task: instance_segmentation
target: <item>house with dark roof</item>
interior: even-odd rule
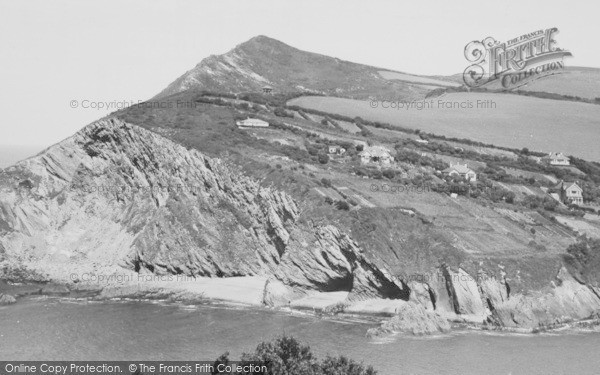
[[[476,181],[477,175],[473,170],[469,168],[467,164],[463,164],[457,163],[459,164],[453,165],[451,163],[450,167],[449,167],[442,171],[443,174],[449,176],[458,176],[462,177],[465,181]]]

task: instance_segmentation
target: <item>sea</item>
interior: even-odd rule
[[[95,301],[88,298],[36,296],[21,297],[15,305],[0,307],[0,360],[163,360],[212,361],[225,352],[230,352],[230,358],[237,358],[241,353],[254,351],[258,343],[284,335],[291,336],[310,346],[317,357],[344,355],[371,365],[382,375],[414,374],[600,374],[600,332],[575,330],[537,334],[521,334],[459,329],[447,334],[419,337],[400,335],[374,339],[365,336],[367,329],[377,326],[375,322],[356,318],[318,317],[310,314],[268,309],[213,304],[192,306],[156,301]]]
[[[46,147],[42,146],[33,146],[29,145],[25,146],[7,145],[0,145],[0,169],[8,167],[14,164],[19,161],[35,155],[41,151]]]

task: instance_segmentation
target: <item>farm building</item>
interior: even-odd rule
[[[249,127],[253,128],[258,127],[268,127],[269,123],[265,121],[258,119],[250,118],[246,118],[248,119],[237,121],[236,122],[237,126],[240,127]]]
[[[359,155],[361,158],[361,163],[364,164],[375,163],[386,164],[390,164],[395,160],[391,155],[390,150],[382,146],[373,146],[371,147],[366,147],[361,151]]]
[[[457,165],[452,165],[448,168],[442,171],[445,175],[452,176],[459,176],[463,178],[467,181],[476,181],[477,175],[473,170],[469,168],[467,164],[461,165],[463,164],[455,164]]]

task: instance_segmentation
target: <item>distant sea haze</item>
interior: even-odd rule
[[[5,168],[12,165],[21,160],[34,156],[46,148],[45,146],[37,145],[27,145],[23,146],[15,145],[0,145],[0,168]]]

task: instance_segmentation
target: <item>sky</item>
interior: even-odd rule
[[[600,4],[589,0],[558,1],[554,0],[513,2],[460,0],[454,1],[311,1],[266,0],[262,1],[105,0],[99,1],[61,0],[0,0],[0,144],[43,148],[68,137],[87,124],[113,111],[108,109],[82,108],[82,103],[135,102],[146,100],[158,93],[171,82],[209,55],[224,53],[256,35],[266,35],[298,48],[356,62],[415,74],[442,75],[460,73],[468,66],[463,54],[465,44],[491,36],[502,42],[539,29],[558,27],[557,45],[574,53],[567,65],[600,67],[600,49],[598,45]]]

